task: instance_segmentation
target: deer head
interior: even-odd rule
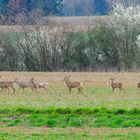
[[[34,83],[34,78],[31,78],[29,82],[32,83]]]
[[[70,74],[69,76],[65,76],[63,81],[68,82],[68,81],[70,77]]]
[[[115,78],[110,78],[111,81],[114,82]]]

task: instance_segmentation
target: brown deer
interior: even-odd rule
[[[33,92],[35,91],[35,93],[37,89],[47,89],[48,87],[48,83],[46,82],[35,82],[33,77],[30,81],[31,85],[32,92]]]
[[[0,87],[2,90],[3,91],[7,89],[9,94],[9,92],[10,87],[13,91],[13,93],[15,93],[14,82],[13,81],[5,80],[6,81],[2,80],[0,82]],[[1,76],[0,76],[1,79],[3,77]]]
[[[123,90],[125,94],[125,91],[123,87],[123,84],[120,82],[115,83],[115,81],[114,83],[115,78],[109,78],[111,79],[111,83],[112,91],[115,92],[113,91],[117,88],[119,88],[121,92]]]
[[[64,79],[64,80],[66,84],[69,89],[69,93],[70,93],[72,88],[77,88],[79,93],[83,90],[83,83],[81,82],[73,82],[69,81],[70,75],[69,76],[65,76]]]
[[[140,93],[140,81],[139,81],[137,86]],[[140,79],[140,76],[139,77]]]
[[[34,88],[34,85],[33,84],[34,78],[32,78],[28,81],[22,81],[20,80],[19,82],[18,78],[15,78],[14,83],[17,83],[20,89],[22,89],[22,93],[24,93],[24,89],[27,88],[31,88],[33,92]]]

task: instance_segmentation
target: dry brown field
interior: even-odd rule
[[[48,24],[57,26],[58,27],[62,27],[66,30],[64,31],[72,31],[79,30],[77,31],[81,30],[80,31],[82,30],[86,30],[90,28],[90,29],[95,27],[101,22],[108,22],[113,18],[110,16],[81,16],[77,17],[45,17],[41,20],[47,21],[45,20],[48,20]],[[22,32],[23,30],[26,31],[33,30],[38,26],[40,25],[34,26],[36,25],[21,25],[23,26],[19,25],[0,25],[0,30],[7,32]]]
[[[123,72],[125,73],[105,72],[107,73],[99,72],[0,72],[1,77],[2,76],[1,80],[14,80],[16,77],[22,80],[28,80],[33,77],[37,81],[46,81],[53,85],[59,85],[64,84],[63,80],[66,75],[70,75],[72,81],[79,81],[83,82],[85,86],[105,86],[110,87],[110,78],[112,77],[116,79],[116,82],[122,82],[126,88],[127,87],[131,86],[133,87],[137,87],[137,84],[139,80],[139,77],[140,73],[131,73]]]
[[[47,90],[39,89],[37,93],[33,94],[29,88],[25,89],[24,95],[16,85],[16,94],[14,95],[11,90],[11,93],[0,93],[0,105],[3,106],[22,106],[41,107],[41,108],[53,106],[56,107],[90,107],[90,106],[94,107],[103,106],[109,108],[127,108],[127,109],[131,108],[140,107],[140,95],[137,89],[137,84],[139,80],[139,73],[117,73],[111,72],[107,73],[93,72],[79,72],[75,73],[71,72],[0,72],[0,74],[2,78],[0,80],[3,81],[7,80],[8,81],[13,81],[16,77],[21,80],[28,81],[29,81],[29,79],[33,77],[37,82],[39,81],[43,82],[45,81],[49,83],[48,89]],[[71,75],[70,81],[80,81],[84,83],[84,87],[83,94],[78,94],[77,89],[72,89],[72,94],[69,93],[67,88],[63,80],[65,75]],[[110,85],[111,83],[110,79],[111,77],[115,77],[117,82],[122,82],[126,91],[126,93],[120,92],[117,88],[113,94],[112,90]],[[11,99],[9,102],[9,98]]]

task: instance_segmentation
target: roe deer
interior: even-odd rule
[[[117,88],[119,88],[121,92],[123,90],[125,94],[125,91],[123,87],[123,84],[120,82],[116,82],[118,83],[114,82],[115,78],[109,78],[111,79],[111,83],[112,91],[115,92],[113,91]]]
[[[139,81],[137,86],[140,93],[140,81]],[[140,76],[139,77],[140,79]]]
[[[43,89],[47,89],[48,87],[48,83],[46,82],[35,82],[33,78],[32,77],[31,84],[32,82],[32,87],[31,88],[33,89],[31,90],[36,92],[36,90],[42,88]]]
[[[35,80],[32,78],[28,81],[19,81],[18,78],[17,79],[16,77],[14,82],[18,84],[19,88],[23,90],[21,91],[24,92],[24,89],[27,88],[31,88],[33,92],[33,86],[32,82]]]
[[[5,80],[6,81],[1,80],[0,83],[0,87],[2,90],[3,92],[4,89],[8,89],[8,94],[9,92],[10,87],[13,91],[13,93],[15,93],[14,82],[13,81],[9,81]],[[1,75],[0,78],[2,78]]]
[[[73,82],[69,81],[70,76],[66,76],[65,75],[64,80],[66,84],[69,89],[69,91],[70,93],[72,88],[77,88],[79,93],[80,92],[81,92],[82,89],[83,91],[83,83],[81,82]]]

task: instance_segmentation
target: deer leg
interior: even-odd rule
[[[22,95],[24,92],[24,88],[22,88]]]
[[[123,90],[124,94],[125,92],[124,88],[120,87],[120,91],[121,91]]]
[[[115,89],[113,88],[112,88],[112,89],[113,94]]]
[[[2,87],[1,90],[2,94],[4,90],[4,87]]]
[[[139,88],[137,86],[137,93],[139,93]]]
[[[9,93],[9,88],[7,87],[6,89],[8,90],[8,95]]]
[[[7,91],[9,95],[9,91],[8,88],[4,88],[4,90],[6,93]]]
[[[69,88],[69,93],[71,93],[71,88]]]
[[[14,95],[15,93],[15,88],[13,87],[11,87],[13,91]]]
[[[34,88],[30,87],[32,91],[33,94],[34,92]]]
[[[122,91],[122,88],[119,88],[121,94]]]
[[[3,87],[2,89],[2,93],[5,92],[5,88]]]
[[[33,88],[35,87],[31,88],[32,89],[32,93],[36,93],[37,92],[37,88]]]
[[[37,88],[36,89],[35,87],[34,92],[37,93]]]
[[[125,94],[125,89],[123,87],[122,89]]]
[[[0,92],[3,93],[3,89],[2,87]]]
[[[34,89],[32,87],[31,91],[32,89],[32,93],[34,93]]]
[[[20,95],[22,91],[22,88],[20,86],[19,89]]]
[[[76,88],[78,89],[78,93],[81,93],[81,89],[80,88]]]
[[[83,87],[81,87],[81,91],[83,94]]]
[[[6,87],[5,89],[8,93],[9,95],[9,88]]]

